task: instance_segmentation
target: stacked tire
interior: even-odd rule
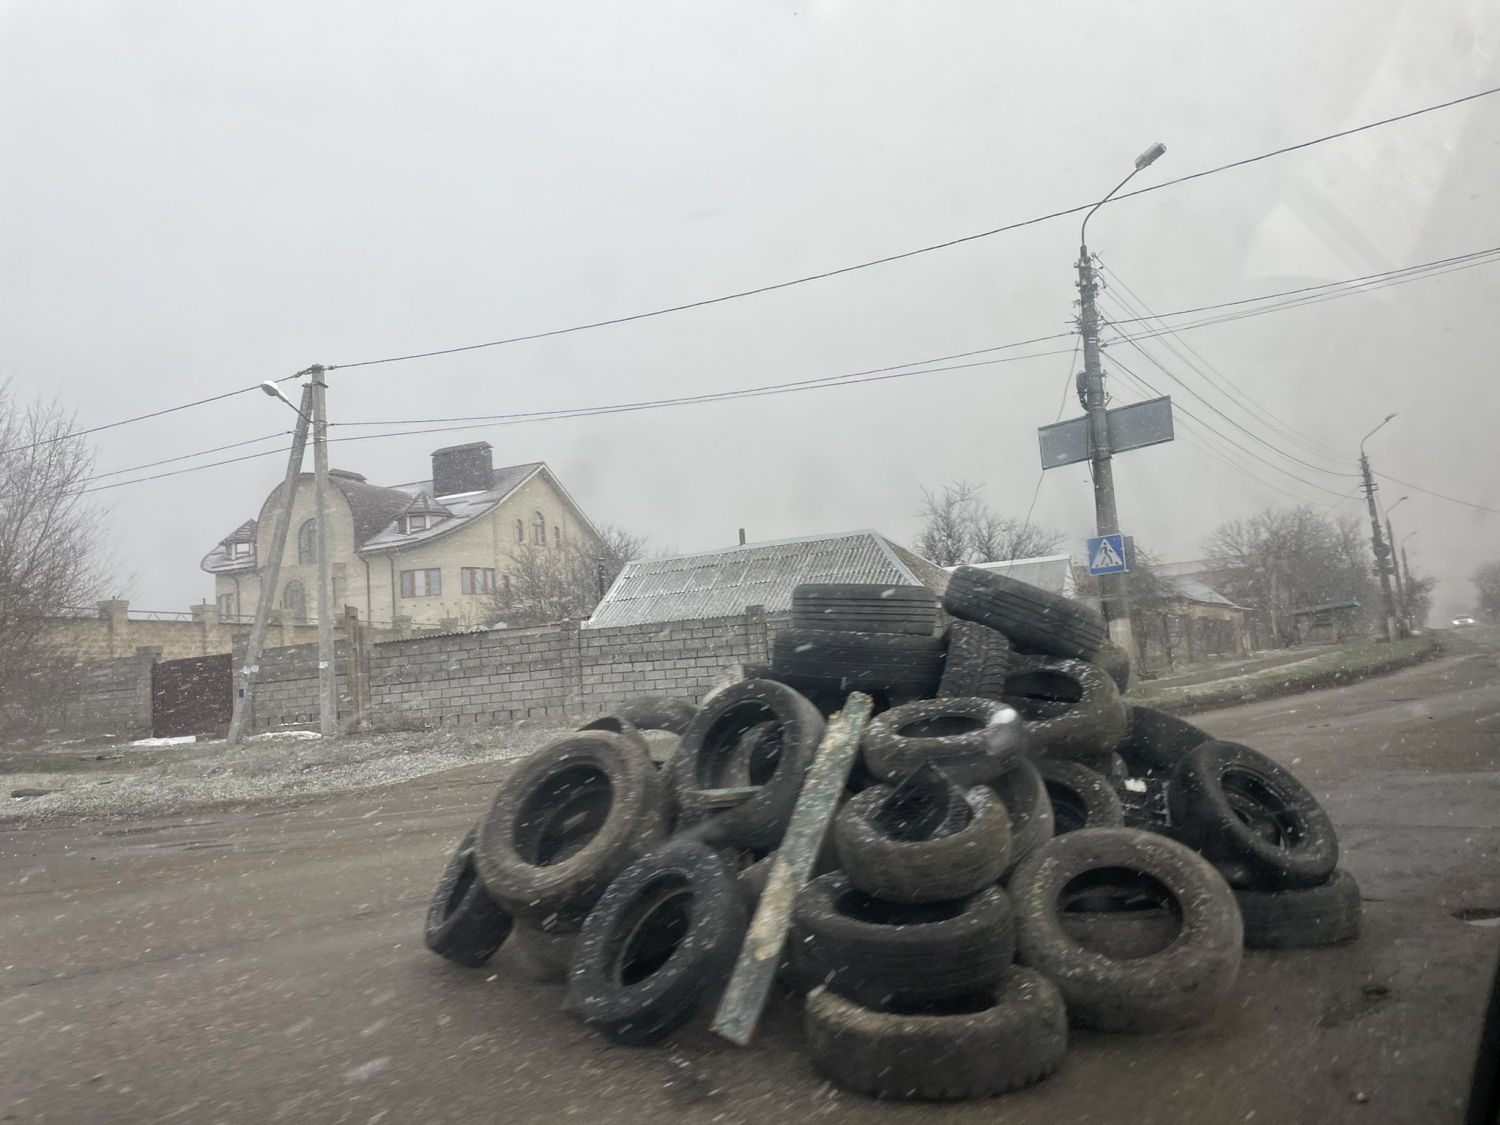
[[[933,1100],[995,1096],[1040,1081],[1062,1065],[1070,1026],[1124,1034],[1181,1030],[1209,1019],[1233,987],[1244,947],[1326,946],[1357,935],[1361,901],[1325,811],[1289,771],[1251,748],[1216,740],[1188,722],[1121,699],[1131,680],[1128,655],[1108,643],[1102,619],[1079,604],[978,568],[958,567],[941,602],[920,586],[806,585],[795,591],[791,625],[773,638],[771,661],[702,701],[637,698],[546,746],[511,773],[448,862],[427,914],[426,944],[454,964],[477,968],[506,946],[513,969],[529,980],[567,984],[564,1009],[622,1046],[656,1044],[714,1007],[724,989],[831,714],[856,689],[877,701],[811,880],[795,898],[779,979],[802,994],[811,1064],[839,1086],[878,1097]]]

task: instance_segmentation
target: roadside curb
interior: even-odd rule
[[[1351,684],[1411,667],[1445,655],[1445,649],[1440,639],[1434,637],[1431,644],[1417,652],[1407,652],[1355,669],[1331,669],[1294,676],[1284,680],[1248,685],[1228,685],[1217,691],[1206,691],[1181,699],[1159,699],[1150,701],[1148,705],[1165,712],[1183,715],[1289,696]]]

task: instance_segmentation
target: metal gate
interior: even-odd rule
[[[210,656],[158,662],[152,666],[152,716],[153,734],[157,737],[173,737],[191,734],[224,734],[231,719],[233,695],[232,658],[230,653]]]

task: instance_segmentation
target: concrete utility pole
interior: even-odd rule
[[[313,396],[313,385],[304,385],[300,408],[293,406],[300,417],[295,428],[283,486],[284,502],[278,515],[270,548],[270,557],[261,571],[261,582],[256,614],[248,642],[244,663],[240,671],[239,687],[234,699],[227,741],[231,746],[239,742],[264,639],[275,597],[281,563],[287,541],[291,515],[308,435]],[[261,384],[267,393],[291,404],[275,383]]]
[[[1386,542],[1392,549],[1391,562],[1392,573],[1395,581],[1395,602],[1398,631],[1402,636],[1406,634],[1405,618],[1406,594],[1401,569],[1397,562],[1394,551],[1395,539],[1389,514],[1388,512],[1385,520]]]
[[[1404,542],[1417,532],[1411,532],[1401,542],[1400,550],[1402,569],[1405,575],[1406,595],[1403,600],[1403,615],[1408,635],[1415,626],[1412,614],[1410,569]]]
[[[1368,457],[1364,450],[1364,443],[1396,415],[1391,413],[1360,442],[1360,467],[1372,529],[1372,547],[1376,562],[1375,569],[1380,579],[1385,620],[1386,640],[1394,642],[1399,635],[1390,577],[1393,564],[1389,561],[1393,548],[1385,543],[1375,500],[1376,489]]]
[[[1097,533],[1101,536],[1120,532],[1112,470],[1112,453],[1108,432],[1107,406],[1099,343],[1099,324],[1096,306],[1097,280],[1086,240],[1086,229],[1088,220],[1135,175],[1160,157],[1166,150],[1159,142],[1137,158],[1133,170],[1086,214],[1080,229],[1080,250],[1077,264],[1080,299],[1080,333],[1082,337],[1085,366],[1082,398],[1090,421],[1090,460],[1095,499]],[[1135,654],[1126,573],[1100,574],[1101,604],[1109,629],[1111,639],[1128,653]]]
[[[338,695],[333,636],[327,513],[328,461],[325,368],[315,364],[310,369],[313,398],[313,441],[314,451],[316,542],[318,577],[317,613],[318,619],[320,729],[324,738],[332,738],[338,735]]]

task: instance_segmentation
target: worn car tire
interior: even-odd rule
[[[1014,920],[1010,900],[998,886],[991,886],[969,898],[929,904],[899,904],[878,900],[857,890],[844,872],[832,872],[811,880],[797,897],[788,942],[794,975],[809,988],[822,984],[868,1007],[940,1001],[979,990],[997,981],[1014,959]]]
[[[897,790],[882,784],[862,791],[839,810],[832,828],[839,861],[853,886],[869,895],[900,903],[929,903],[966,897],[997,881],[1010,862],[1011,834],[1009,815],[993,790],[983,786],[972,788],[964,796],[973,813],[967,823],[952,834],[925,839],[896,839],[881,830],[877,815]]]
[[[1005,678],[1014,660],[1014,653],[1005,635],[984,625],[955,619],[948,627],[948,647],[937,697],[980,697],[999,700],[1003,692]]]
[[[1020,714],[1034,753],[1060,758],[1096,755],[1113,750],[1125,734],[1127,723],[1126,707],[1112,678],[1096,665],[1081,660],[1028,656],[1019,657],[1008,674],[1002,699]]]
[[[563,737],[524,760],[502,783],[489,811],[480,823],[474,851],[477,872],[490,894],[513,914],[530,919],[555,931],[575,929],[616,874],[666,838],[667,802],[662,777],[642,745],[608,731],[590,731]]]
[[[1187,752],[1174,772],[1168,789],[1173,835],[1208,858],[1238,890],[1279,890],[1316,886],[1329,880],[1338,862],[1338,841],[1332,822],[1312,793],[1285,767],[1252,748],[1224,741],[1208,741]]]
[[[990,1097],[1032,1085],[1060,1068],[1067,1045],[1067,1017],[1061,994],[1045,976],[1023,967],[1015,967],[999,982],[950,1007],[949,1014],[877,1012],[860,1006],[828,989],[815,989],[806,1000],[805,1021],[811,1060],[820,1073],[843,1088],[881,1098],[936,1101]]]
[[[1112,751],[1104,754],[1085,755],[1077,757],[1072,760],[1102,775],[1111,781],[1117,783],[1132,775],[1125,759],[1116,752]]]
[[[1001,574],[962,565],[953,572],[942,602],[950,615],[997,629],[1017,644],[1034,651],[1066,658],[1093,659],[1108,636],[1103,617],[1084,605]]]
[[[680,735],[685,731],[698,710],[697,706],[685,699],[652,696],[630,699],[616,707],[613,713],[633,724],[639,730],[658,730]]]
[[[579,732],[594,731],[604,731],[619,735],[639,745],[649,752],[650,744],[640,730],[629,720],[616,713],[606,713],[577,728]]]
[[[586,920],[579,936],[568,983],[567,1009],[617,1043],[640,1046],[656,1042],[687,1024],[703,1006],[714,1002],[728,978],[750,917],[749,899],[734,874],[714,850],[696,841],[676,840],[631,865],[613,881]]]
[[[1244,939],[1246,947],[1281,949],[1320,947],[1352,940],[1359,935],[1362,911],[1359,887],[1353,876],[1343,869],[1337,869],[1325,884],[1297,889],[1265,892],[1235,891],[1244,924]]]
[[[887,781],[901,781],[928,763],[939,768],[957,783],[967,785],[988,781],[1013,768],[1028,748],[1022,723],[1014,709],[990,699],[974,697],[921,700],[894,707],[876,716],[867,727],[861,743],[865,762],[876,776]]]
[[[1074,1024],[1103,1031],[1146,1033],[1184,1029],[1206,1020],[1234,983],[1242,953],[1241,922],[1233,894],[1215,869],[1189,848],[1161,836],[1128,828],[1079,830],[1051,840],[1022,863],[1009,882],[1018,912],[1019,959],[1051,978],[1062,992]],[[1087,948],[1066,931],[1061,914],[1063,895],[1093,881],[1117,885],[1133,879],[1170,901],[1182,922],[1177,938],[1159,952],[1145,957],[1121,958]]]
[[[1132,774],[1171,773],[1190,749],[1213,739],[1211,735],[1185,720],[1154,708],[1137,705],[1127,705],[1127,733],[1114,749],[1125,758]]]
[[[1045,782],[1054,816],[1054,836],[1085,828],[1121,827],[1124,823],[1123,805],[1112,783],[1102,775],[1075,762],[1041,759],[1035,763]]]
[[[1128,691],[1132,682],[1132,660],[1127,650],[1112,641],[1106,640],[1100,648],[1094,662],[1106,671],[1116,684],[1121,695]]]
[[[1024,758],[1016,768],[989,783],[1007,809],[1012,829],[1011,859],[1001,876],[1002,881],[1008,878],[1020,862],[1053,837],[1055,832],[1055,818],[1044,780],[1034,764]]]
[[[791,622],[793,628],[827,631],[847,631],[931,636],[936,626],[938,602],[936,596],[924,586],[882,584],[803,584],[792,589]]]
[[[745,680],[726,689],[702,707],[683,734],[669,769],[679,803],[686,809],[692,807],[694,790],[724,788],[733,784],[756,785],[760,789],[742,804],[694,818],[693,833],[710,845],[768,849],[778,846],[825,728],[823,716],[809,700],[787,685],[767,680]]]
[[[536,983],[562,984],[567,982],[578,938],[577,932],[551,933],[523,920],[514,927],[506,949],[513,957],[515,967],[523,977]]]
[[[772,665],[779,677],[833,688],[843,693],[854,691],[882,692],[889,697],[923,697],[933,695],[941,678],[945,637],[845,631],[831,631],[791,628],[778,633],[772,641]]]
[[[512,918],[489,894],[477,876],[474,858],[474,843],[478,828],[471,828],[449,859],[429,905],[424,924],[424,942],[430,950],[455,963],[472,968],[484,965],[512,933]]]

